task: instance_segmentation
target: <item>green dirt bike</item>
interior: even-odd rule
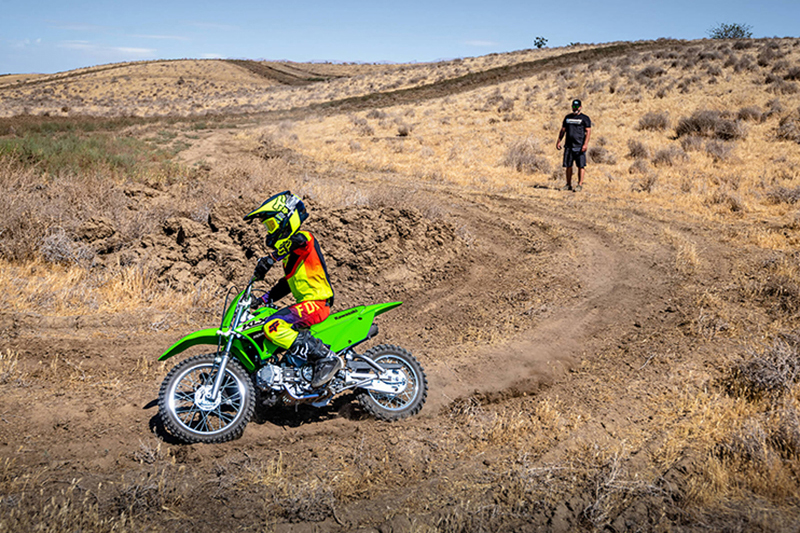
[[[158,358],[162,362],[196,345],[216,345],[217,352],[185,359],[172,368],[163,381],[159,394],[159,414],[165,428],[174,436],[188,443],[219,443],[239,437],[252,416],[257,401],[266,406],[308,404],[324,408],[336,395],[349,390],[355,391],[360,405],[379,420],[394,421],[416,414],[423,407],[427,394],[427,378],[419,363],[406,349],[382,343],[359,355],[353,348],[377,335],[376,316],[402,304],[397,302],[354,307],[331,315],[325,321],[310,328],[310,332],[325,343],[344,360],[345,366],[331,381],[317,390],[311,387],[313,365],[282,350],[265,338],[262,327],[277,310],[274,305],[251,311],[253,278],[225,309],[220,327],[197,331],[180,340]]]

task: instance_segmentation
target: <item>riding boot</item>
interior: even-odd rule
[[[296,339],[290,348],[290,352],[294,354],[301,355],[314,365],[312,381],[312,387],[317,388],[321,387],[330,381],[335,375],[340,370],[345,366],[342,360],[331,351],[329,346],[318,339],[312,336],[308,330],[301,330]]]

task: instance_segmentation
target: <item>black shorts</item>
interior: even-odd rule
[[[573,167],[573,163],[579,168],[584,168],[586,165],[586,152],[575,152],[570,149],[564,148],[563,167],[566,168]]]

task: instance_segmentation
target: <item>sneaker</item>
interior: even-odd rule
[[[315,363],[313,377],[311,384],[313,388],[318,388],[328,383],[335,375],[338,371],[345,367],[341,358],[337,356],[331,356],[319,360]]]
[[[576,185],[573,190],[574,192],[578,192],[582,190],[582,186],[580,185]]]
[[[571,186],[567,185],[566,185],[562,187],[558,190],[565,191],[571,191],[573,190]]]

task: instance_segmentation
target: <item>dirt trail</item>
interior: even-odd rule
[[[230,462],[250,465],[275,459],[275,450],[280,450],[284,468],[295,471],[348,460],[354,450],[385,449],[388,443],[423,446],[432,455],[439,449],[431,436],[450,427],[448,408],[459,398],[470,396],[488,404],[500,404],[564,379],[569,368],[618,341],[660,310],[674,288],[664,264],[671,264],[672,250],[660,241],[661,224],[644,216],[616,219],[613,231],[591,219],[587,212],[602,209],[610,219],[615,214],[589,194],[579,198],[539,189],[518,197],[474,195],[442,187],[425,190],[447,206],[451,224],[470,228],[472,244],[453,264],[454,275],[444,274],[435,287],[409,292],[400,311],[382,318],[379,342],[393,342],[410,348],[424,364],[430,379],[429,402],[420,416],[391,426],[364,418],[348,396],[325,410],[278,410],[252,422],[238,441],[217,446],[179,446],[168,438],[159,450],[150,430],[159,431],[154,402],[164,370],[152,361],[183,332],[148,332],[148,318],[136,317],[143,332],[137,335],[109,327],[77,329],[71,321],[52,322],[53,328],[14,327],[14,320],[4,320],[4,346],[19,352],[24,375],[19,387],[6,387],[0,429],[0,454],[55,483],[77,477],[112,483],[133,478],[169,457],[179,460],[202,487],[217,470],[248,472]],[[238,521],[258,520],[247,511],[252,493],[220,515],[214,487],[194,490],[190,502],[182,499],[182,524],[211,532],[233,512]],[[427,475],[421,485],[385,486],[339,512],[348,516],[324,522],[331,532],[374,520],[372,505],[417,489],[430,491],[433,478]],[[469,472],[475,460],[449,457],[453,467]],[[113,507],[115,501],[110,494],[103,502]]]
[[[548,262],[563,278],[561,282],[577,287],[578,293],[564,302],[556,302],[533,329],[482,351],[478,356],[449,371],[449,365],[438,365],[434,359],[432,368],[431,407],[439,407],[458,397],[477,392],[486,397],[531,393],[560,376],[594,348],[592,338],[599,337],[611,325],[643,311],[653,294],[644,299],[643,291],[654,274],[650,258],[634,258],[601,230],[582,220],[572,220],[559,214],[560,207],[558,199],[551,205],[541,202],[541,198],[504,200],[477,208],[502,221],[511,220],[515,222],[545,220],[566,235],[560,248]],[[494,248],[481,276],[471,280],[468,286],[493,286],[495,271],[507,268],[509,258],[513,265],[518,250],[509,249],[509,257],[503,259],[502,245]],[[480,215],[463,213],[465,223],[472,223]],[[498,305],[497,320],[502,322],[504,313],[502,305]],[[530,282],[520,275],[518,282],[520,287],[526,287]],[[484,238],[497,240],[497,236],[490,233]]]

